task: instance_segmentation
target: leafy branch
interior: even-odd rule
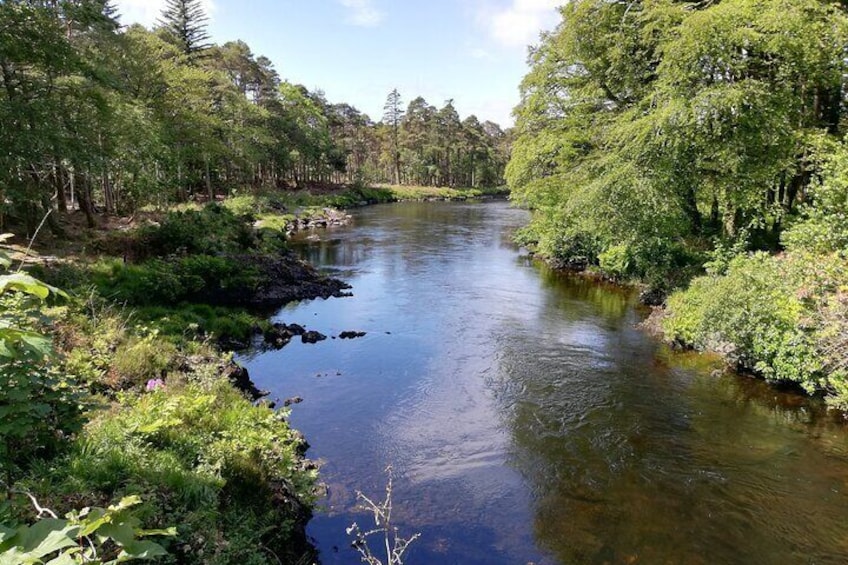
[[[141,503],[141,499],[137,496],[127,497],[106,509],[98,508],[85,508],[78,512],[71,512],[62,520],[51,510],[42,506],[31,493],[10,488],[9,493],[27,496],[35,509],[38,520],[32,525],[24,525],[14,529],[0,525],[0,565],[35,564],[57,565],[96,564],[109,565],[136,560],[146,560],[167,555],[165,549],[157,543],[139,539],[152,536],[175,536],[177,531],[173,528],[162,530],[140,530],[138,520],[129,514],[129,509]]]

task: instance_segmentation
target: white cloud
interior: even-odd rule
[[[378,25],[384,20],[384,13],[379,10],[374,4],[374,0],[338,0],[349,11],[348,22],[354,25],[364,27],[373,27]]]
[[[128,25],[135,23],[139,23],[148,27],[153,26],[160,17],[162,10],[166,4],[166,0],[117,0],[115,3],[121,16],[121,24]],[[216,6],[213,0],[203,0],[202,3],[207,16],[212,17],[216,9]]]
[[[478,60],[492,60],[493,58],[491,53],[485,49],[479,47],[471,49],[470,54],[471,57]]]
[[[567,0],[510,0],[510,5],[497,7],[487,3],[481,10],[480,17],[492,37],[499,43],[508,47],[524,47],[537,41],[541,31],[553,28],[559,20],[558,7],[564,4]]]

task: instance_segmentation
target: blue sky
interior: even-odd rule
[[[553,28],[559,20],[555,7],[564,0],[204,0],[210,17],[210,32],[218,44],[242,38],[256,54],[269,57],[284,80],[324,90],[330,102],[348,102],[379,121],[387,93],[397,86],[405,103],[420,95],[438,107],[451,97],[463,118],[472,113],[482,120],[490,119],[505,126],[513,124],[509,113],[519,100],[518,85],[526,71],[527,45],[537,42],[540,31]],[[125,24],[138,22],[151,26],[165,0],[116,0]]]

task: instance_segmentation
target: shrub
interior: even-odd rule
[[[624,278],[632,274],[631,266],[632,260],[630,249],[627,245],[620,244],[609,247],[598,256],[599,266],[603,272],[615,278],[619,279]]]
[[[773,381],[789,381],[797,383],[810,392],[825,392],[831,395],[844,387],[844,370],[835,371],[833,361],[828,361],[828,350],[839,350],[838,340],[844,340],[845,326],[841,326],[841,290],[848,282],[848,262],[838,255],[818,256],[799,254],[774,258],[763,252],[735,257],[730,261],[725,275],[710,275],[695,279],[689,288],[670,297],[664,328],[670,338],[701,348],[721,351],[734,360]]]
[[[164,388],[141,395],[124,395],[120,406],[91,423],[67,459],[55,465],[47,480],[33,485],[44,497],[60,500],[69,493],[85,493],[94,500],[145,493],[140,516],[153,525],[178,524],[177,560],[182,563],[266,563],[272,552],[284,562],[295,562],[292,517],[308,508],[313,500],[315,472],[303,469],[298,453],[302,443],[292,432],[283,415],[261,406],[254,406],[225,380],[219,379],[207,384],[168,381]]]
[[[158,332],[155,331],[144,337],[136,337],[132,338],[117,348],[112,361],[113,378],[116,382],[113,386],[117,389],[124,389],[131,386],[139,386],[151,379],[160,378],[173,364],[178,351],[175,346],[159,337]]]
[[[27,275],[15,273],[0,275],[0,476],[9,481],[29,466],[34,456],[50,456],[62,447],[65,437],[77,430],[81,422],[81,404],[83,396],[75,383],[57,369],[51,338],[44,335],[43,302],[51,294],[64,294]],[[10,263],[4,255],[0,254],[0,269],[6,269]]]
[[[174,254],[206,254],[239,253],[254,249],[257,245],[256,236],[251,224],[228,209],[216,204],[211,204],[198,211],[170,212],[159,226],[153,226],[142,229],[139,238],[146,248],[148,254],[161,257]]]

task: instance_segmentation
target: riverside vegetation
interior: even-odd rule
[[[303,457],[306,443],[287,423],[285,411],[257,401],[257,392],[227,351],[247,345],[256,334],[272,331],[266,315],[291,300],[342,295],[345,284],[321,276],[286,250],[286,233],[298,227],[346,220],[336,209],[406,199],[462,199],[485,195],[483,187],[501,184],[509,138],[498,125],[471,116],[462,121],[450,100],[439,110],[417,97],[406,112],[397,91],[390,95],[382,121],[376,122],[346,103],[331,104],[323,94],[282,80],[268,58],[254,55],[244,42],[211,45],[200,0],[168,0],[156,27],[121,26],[116,8],[109,0],[78,0],[65,2],[5,1],[0,9],[0,230],[19,234],[0,243],[14,261],[4,259],[0,320],[0,562],[106,562],[155,557],[166,563],[292,563],[311,559],[303,531],[315,497],[317,470]],[[37,236],[35,259],[19,245]]]
[[[277,559],[292,563],[312,555],[302,532],[316,494],[317,469],[303,458],[306,443],[286,422],[287,412],[267,403],[253,404],[260,396],[245,374],[219,346],[246,347],[256,334],[274,335],[264,313],[295,299],[339,296],[347,285],[321,276],[286,252],[286,231],[299,217],[272,213],[288,206],[313,219],[317,204],[417,198],[469,198],[482,192],[407,188],[358,190],[317,197],[273,194],[235,197],[223,203],[194,206],[147,217],[147,222],[130,230],[89,234],[86,244],[92,251],[63,258],[28,257],[9,234],[3,237],[5,248],[16,256],[2,260],[4,268],[33,261],[30,271],[48,283],[18,271],[2,276],[0,424],[3,481],[7,488],[0,506],[0,523],[6,524],[0,550],[3,559],[39,558],[80,545],[77,540],[90,535],[101,541],[98,560],[151,557],[182,562],[229,563],[236,559],[258,564]],[[39,521],[39,529],[31,533],[32,497],[43,507],[65,512],[92,507],[65,520]],[[109,543],[110,530],[91,529],[108,513],[108,524],[127,524]],[[136,537],[170,534],[160,545]],[[59,537],[59,546],[44,542],[51,535]],[[84,521],[93,511],[97,520]]]
[[[200,563],[265,562],[275,557],[290,563],[309,553],[302,532],[315,492],[316,469],[303,459],[304,441],[286,424],[286,411],[277,411],[232,386],[246,384],[238,368],[209,341],[217,332],[237,333],[258,319],[248,314],[198,305],[193,311],[186,301],[235,292],[255,292],[264,279],[260,268],[244,271],[235,261],[266,261],[257,249],[264,244],[276,252],[280,243],[262,239],[249,223],[214,205],[199,212],[172,213],[157,227],[141,229],[130,236],[143,242],[149,256],[138,263],[123,265],[120,260],[69,263],[58,269],[43,271],[43,276],[67,285],[68,295],[19,272],[2,277],[3,289],[0,422],[3,482],[8,486],[0,504],[0,523],[23,524],[32,518],[31,502],[19,493],[32,493],[43,507],[62,511],[103,506],[126,497],[127,503],[109,512],[133,511],[125,527],[117,518],[107,520],[119,533],[102,532],[83,523],[37,522],[43,535],[52,524],[61,544],[89,535],[112,535],[113,540],[100,550],[98,560],[162,556],[165,550],[149,551],[135,541],[135,523],[160,531],[177,526],[163,543],[170,555],[161,559]],[[36,534],[11,536],[15,529],[4,526],[0,548],[4,559],[33,550]],[[222,249],[247,255],[171,255],[157,240],[185,248]],[[157,300],[159,310],[131,309]],[[200,323],[186,323],[190,311]]]
[[[848,3],[828,0],[759,0],[606,2],[599,0],[574,0],[561,8],[562,21],[531,53],[531,70],[523,82],[512,157],[506,173],[514,198],[535,210],[534,222],[518,237],[557,264],[592,268],[614,279],[644,281],[657,302],[670,293],[661,324],[668,338],[682,345],[722,351],[732,363],[775,382],[792,383],[826,398],[836,408],[848,411],[848,154],[844,137],[848,120],[845,47],[848,42]]]

